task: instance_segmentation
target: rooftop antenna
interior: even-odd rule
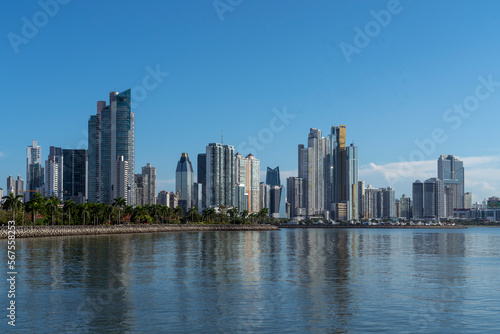
[[[223,130],[221,130],[221,143],[223,146]]]

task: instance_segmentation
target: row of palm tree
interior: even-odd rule
[[[23,195],[16,195],[12,194],[3,197],[4,202],[0,211],[0,223],[6,223],[8,219],[5,212],[11,211],[12,220],[25,226],[25,213],[31,215],[31,225],[92,225],[134,223],[174,224],[185,223],[221,223],[225,224],[230,223],[236,224],[253,223],[269,223],[267,207],[257,213],[249,214],[248,210],[244,210],[240,213],[237,207],[229,208],[221,206],[217,210],[213,208],[207,208],[200,214],[194,206],[185,211],[179,206],[173,208],[157,204],[140,206],[126,206],[126,200],[121,197],[116,198],[112,204],[89,203],[77,204],[73,200],[68,200],[63,203],[56,196],[47,198],[38,193],[34,193],[30,200],[24,204],[21,200]]]

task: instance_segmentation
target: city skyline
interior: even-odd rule
[[[5,175],[0,185],[5,190],[7,176],[21,174],[25,179],[23,151],[32,140],[37,140],[44,149],[44,160],[50,146],[72,149],[87,148],[86,120],[104,91],[133,89],[133,110],[142,121],[137,123],[136,164],[143,167],[148,162],[158,168],[158,189],[175,190],[174,170],[179,154],[186,152],[194,158],[208,142],[219,142],[220,130],[224,130],[224,142],[233,144],[237,152],[258,156],[264,166],[280,166],[283,180],[296,173],[295,144],[303,141],[301,135],[313,127],[325,130],[333,124],[347,124],[359,150],[359,179],[376,187],[393,187],[397,197],[411,194],[411,183],[434,176],[434,160],[441,155],[458,155],[468,168],[466,192],[472,192],[474,202],[500,194],[500,152],[496,145],[494,120],[500,105],[498,57],[500,50],[495,44],[499,23],[492,14],[500,5],[490,0],[477,5],[461,1],[444,2],[437,6],[429,3],[402,1],[389,23],[367,41],[358,36],[369,23],[376,22],[374,14],[387,9],[388,1],[353,4],[346,1],[333,2],[321,1],[306,10],[298,0],[271,4],[245,3],[226,13],[222,21],[210,2],[193,9],[185,3],[161,3],[148,7],[111,1],[105,5],[70,3],[60,6],[57,14],[26,43],[19,44],[16,52],[7,36],[9,32],[22,36],[24,17],[29,21],[42,9],[37,3],[6,3],[10,15],[1,23],[6,60],[10,65],[3,73],[5,79],[0,84],[6,96],[2,109],[5,124],[18,124],[22,115],[22,132],[15,127],[6,127],[5,136],[16,140],[0,143],[0,175]],[[162,133],[179,138],[186,130],[185,115],[190,115],[189,131],[195,133],[197,140],[187,141],[181,147],[160,144],[158,138]],[[102,47],[120,49],[121,41],[107,36],[126,36],[133,48],[120,56],[88,52]],[[126,23],[139,19],[142,30],[136,31]],[[341,46],[353,46],[358,50],[347,57]],[[259,25],[248,31],[248,24],[258,19]],[[444,29],[441,25],[444,14],[450,22]],[[87,24],[89,20],[101,23],[91,29]],[[114,25],[102,25],[112,15]],[[408,168],[403,161],[418,161]],[[121,8],[121,15],[113,16],[116,7]]]

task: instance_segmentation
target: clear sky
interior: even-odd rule
[[[0,30],[2,101],[0,105],[3,135],[0,144],[0,187],[5,188],[8,174],[26,176],[26,148],[35,138],[42,147],[43,160],[47,158],[49,145],[67,148],[86,148],[88,117],[95,113],[97,100],[108,100],[109,92],[135,88],[136,140],[136,173],[148,162],[157,168],[157,190],[173,190],[176,164],[183,152],[187,152],[196,168],[196,157],[211,142],[220,142],[223,129],[224,141],[243,153],[253,153],[261,162],[261,168],[280,166],[282,183],[297,171],[297,144],[306,143],[309,127],[321,128],[326,136],[332,125],[347,124],[348,141],[359,147],[360,179],[376,187],[394,186],[397,196],[411,193],[411,181],[437,176],[436,161],[441,154],[452,154],[463,158],[466,171],[466,191],[473,192],[475,201],[500,193],[500,149],[498,145],[500,96],[500,3],[496,1],[352,1],[242,0],[166,1],[47,1],[44,10],[38,1],[3,2]],[[464,103],[468,109],[453,107]]]

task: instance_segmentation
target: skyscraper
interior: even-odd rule
[[[194,179],[194,175],[192,165],[190,161],[187,153],[182,153],[177,165],[176,172],[176,192],[179,196],[179,205],[186,213],[192,205],[192,199]]]
[[[48,197],[53,196],[63,201],[63,169],[64,165],[63,158],[62,149],[59,147],[50,146],[48,158],[45,162],[45,195]]]
[[[88,170],[88,154],[86,149],[62,149],[63,163],[63,200],[66,201],[70,199],[79,204],[85,203],[88,195],[88,184],[87,180]]]
[[[325,177],[325,187],[326,191],[325,198],[325,206],[334,213],[334,217],[340,219],[339,215],[335,212],[339,207],[344,211],[347,220],[358,219],[359,215],[358,204],[359,206],[358,183],[358,148],[352,144],[346,147],[346,125],[341,125],[337,127],[332,126],[331,133],[327,138],[326,142]],[[346,205],[338,206],[339,202]]]
[[[276,218],[280,218],[280,208],[282,192],[282,186],[280,180],[279,166],[275,167],[277,168],[272,169],[269,167],[267,167],[266,179],[266,183],[270,185],[271,188],[270,193],[270,213],[271,217]]]
[[[401,209],[401,217],[407,219],[411,219],[411,198],[403,194],[400,201]]]
[[[150,163],[146,163],[148,164],[142,168],[143,183],[144,191],[144,201],[146,205],[151,205],[156,204],[156,167],[152,167]]]
[[[444,205],[443,201],[444,197],[443,193],[444,189],[442,180],[438,178],[432,178],[424,181],[424,188],[423,199],[424,205],[423,209],[424,213],[424,218],[437,219],[445,217]]]
[[[130,179],[129,172],[130,170],[128,161],[122,156],[117,156],[114,166],[115,169],[112,174],[113,178],[111,186],[112,196],[111,198],[115,199],[119,197],[123,198],[127,204],[131,203]]]
[[[115,182],[120,179],[116,174],[118,170],[117,165],[126,162],[127,167],[125,184],[119,186],[122,191],[127,191],[127,205],[134,205],[134,171],[135,149],[135,115],[131,111],[131,93],[130,89],[121,93],[115,92],[110,92],[110,102],[108,106],[104,101],[97,101],[97,114],[90,117],[88,124],[88,169],[89,202],[112,203],[114,199],[116,185]]]
[[[412,197],[413,195],[413,218],[424,218],[424,184],[420,180],[416,180],[413,184]]]
[[[302,178],[296,177],[288,177],[287,180],[287,195],[286,199],[287,211],[287,218],[290,219],[300,220],[305,218],[306,214],[304,206],[304,200],[303,196],[304,192],[303,187],[304,183]]]
[[[247,206],[249,213],[257,213],[261,208],[259,201],[260,201],[260,190],[259,186],[260,176],[260,161],[251,154],[248,154],[247,157],[243,157],[240,153],[236,153],[234,162],[235,168],[235,179],[237,185],[244,184],[248,202]]]
[[[279,166],[277,166],[277,167],[273,169],[269,167],[267,167],[266,178],[266,184],[269,184],[271,187],[276,186],[281,186]]]
[[[202,208],[204,208],[207,206],[206,203],[206,153],[201,153],[203,154],[198,154],[197,159],[197,182],[201,184],[202,186]]]
[[[26,189],[27,191],[24,198],[25,202],[29,201],[33,192],[40,190],[44,183],[44,175],[41,156],[42,156],[41,147],[37,145],[37,141],[33,139],[32,145],[27,147],[27,154],[26,177]]]
[[[386,188],[382,188],[383,203],[383,207],[382,218],[394,218],[396,217],[395,202],[395,190],[390,187]]]
[[[207,207],[213,207],[221,205],[228,207],[233,206],[235,182],[234,163],[234,146],[228,145],[224,145],[217,143],[210,143],[206,148],[206,193]]]
[[[463,162],[459,160],[459,158],[452,155],[441,155],[437,161],[438,171],[438,177],[443,183],[444,189],[442,202],[444,202],[445,215],[449,217],[453,217],[453,209],[459,209],[464,208],[464,171]]]
[[[468,192],[464,194],[464,208],[467,209],[471,209],[472,207],[472,193],[470,192]]]
[[[265,183],[261,182],[259,186],[259,206],[260,210],[267,208],[268,210],[268,216],[269,214],[271,203],[271,199],[270,195],[271,193],[271,189],[269,185]]]

